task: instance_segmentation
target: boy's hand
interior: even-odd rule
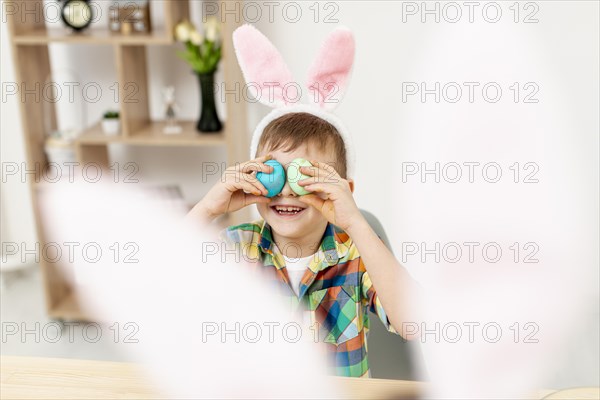
[[[254,173],[259,171],[271,173],[274,168],[263,163],[272,157],[267,155],[227,168],[227,169],[218,183],[214,185],[204,198],[194,207],[193,214],[198,214],[203,218],[211,220],[218,216],[229,212],[233,212],[251,204],[258,203],[267,203],[271,200],[265,196],[268,192],[265,188],[256,178]]]
[[[311,177],[298,182],[298,184],[307,190],[316,193],[321,193],[323,196],[312,194],[301,196],[297,199],[308,205],[312,206],[322,213],[327,220],[331,223],[338,226],[346,231],[350,228],[351,224],[359,220],[363,217],[354,200],[349,182],[341,177],[332,166],[315,161],[311,161],[312,167],[301,167],[300,172]]]

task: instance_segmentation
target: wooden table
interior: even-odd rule
[[[146,380],[138,365],[128,363],[67,359],[2,356],[0,360],[0,398],[5,399],[155,399],[162,398]],[[332,377],[332,381],[344,388],[347,394],[344,398],[365,399],[415,399],[422,390],[424,383],[418,382],[393,380]],[[542,398],[554,392],[546,390],[537,392],[535,397]],[[585,395],[594,396],[595,392],[587,390],[580,398],[598,398],[596,397],[582,397]]]
[[[161,399],[165,399],[147,381],[139,365],[129,363],[68,359],[3,356],[0,359],[0,399]],[[416,398],[419,389],[424,383],[393,380],[332,377],[333,380],[347,387],[350,394],[344,398],[369,399],[374,398],[387,399]]]

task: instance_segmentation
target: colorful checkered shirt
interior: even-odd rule
[[[355,377],[370,377],[370,373],[367,354],[367,336],[370,324],[368,311],[374,312],[384,324],[388,331],[397,333],[390,323],[373,286],[357,249],[350,236],[334,224],[328,224],[323,235],[319,250],[311,260],[309,266],[300,283],[298,297],[291,288],[283,257],[273,240],[270,226],[262,219],[254,222],[233,226],[221,231],[221,239],[231,244],[235,244],[247,260],[255,261],[259,264],[270,269],[284,297],[289,303],[291,310],[300,310],[309,313],[312,326],[317,326],[319,340],[325,343],[326,351],[337,375]]]

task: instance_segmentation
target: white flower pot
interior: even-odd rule
[[[63,177],[70,177],[70,173],[77,160],[75,148],[72,141],[53,138],[47,138],[44,147],[48,162],[52,165],[52,172],[47,173],[52,176],[51,180],[56,178],[59,179]]]
[[[48,162],[63,164],[67,162],[76,162],[76,156],[75,149],[71,142],[66,140],[52,139],[47,139],[44,146],[45,152],[47,156]]]
[[[106,118],[102,120],[102,127],[104,134],[111,136],[118,135],[120,131],[120,119],[116,118]]]

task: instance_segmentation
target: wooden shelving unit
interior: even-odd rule
[[[125,101],[126,91],[120,90],[121,135],[117,136],[107,136],[103,134],[98,123],[91,126],[77,139],[76,146],[78,161],[83,164],[94,162],[107,168],[110,164],[108,146],[114,143],[137,146],[190,147],[223,146],[227,149],[227,164],[244,161],[249,146],[246,115],[246,104],[242,102],[230,102],[226,104],[228,118],[224,123],[224,130],[217,134],[198,134],[195,129],[195,121],[183,121],[183,133],[175,135],[162,134],[163,122],[150,120],[147,58],[146,46],[174,45],[173,28],[181,19],[190,17],[190,0],[164,0],[164,27],[150,34],[120,35],[112,33],[107,29],[90,29],[82,33],[75,33],[65,28],[47,28],[44,16],[27,13],[13,13],[5,12],[13,55],[17,82],[43,85],[52,71],[48,48],[51,44],[100,46],[112,46],[115,53],[115,67],[121,87],[126,83],[134,83],[138,89],[135,103]],[[45,289],[48,315],[56,319],[93,320],[93,316],[87,315],[81,310],[76,300],[76,288],[70,286],[68,277],[63,276],[59,266],[46,262],[41,258],[41,266]],[[25,141],[27,165],[47,165],[47,160],[43,149],[46,132],[44,124],[44,116],[49,107],[41,102],[26,102],[20,104],[21,117]],[[223,45],[223,54],[221,66],[227,87],[233,87],[238,81],[241,85],[245,82],[236,60],[231,38],[233,30],[239,25],[234,18],[228,18],[222,23]],[[40,190],[44,187],[29,179],[38,239],[42,246],[46,241],[46,231],[42,225],[39,213]],[[6,0],[3,5],[25,9],[43,11],[42,0]],[[229,216],[229,222],[233,223],[246,219],[249,215],[248,209]],[[53,129],[57,126],[55,110],[49,116]]]

